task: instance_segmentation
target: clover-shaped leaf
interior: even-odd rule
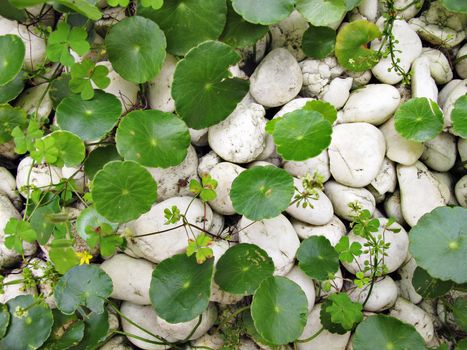
[[[347,293],[338,293],[334,294],[331,294],[324,303],[321,309],[320,314],[321,324],[329,331],[333,333],[343,334],[353,329],[354,326],[363,320],[362,305],[359,303],[352,301]]]
[[[120,6],[121,7],[127,7],[129,4],[129,0],[107,0],[108,5],[114,7]]]
[[[4,229],[5,235],[5,246],[10,249],[14,249],[16,251],[21,254],[23,253],[23,243],[24,241],[32,243],[36,240],[37,234],[29,222],[19,219],[12,217],[7,223]]]
[[[141,5],[144,7],[150,7],[155,10],[156,10],[160,9],[163,5],[164,4],[164,0],[141,0]]]
[[[195,179],[191,179],[189,187],[191,192],[197,196],[199,195],[200,199],[204,202],[212,201],[217,197],[216,189],[218,184],[216,180],[212,178],[209,174],[202,176],[202,183],[200,183]]]
[[[187,250],[186,252],[187,256],[192,256],[194,253],[198,264],[202,264],[209,258],[213,257],[213,251],[209,246],[212,242],[212,238],[208,236],[203,232],[194,239],[189,239],[188,244]]]
[[[99,314],[104,312],[104,306],[105,300],[112,292],[113,287],[111,278],[97,265],[81,265],[73,268],[66,272],[60,279],[55,288],[55,298],[58,308],[65,314],[69,315],[75,312],[81,306],[85,306],[94,312]]]
[[[360,72],[370,69],[377,64],[380,58],[379,53],[366,47],[367,43],[374,39],[381,37],[381,32],[375,24],[364,20],[357,20],[350,23],[342,28],[338,33],[336,39],[335,54],[340,65],[346,69],[351,71]]]
[[[79,63],[76,63],[71,66],[71,80],[69,81],[69,85],[72,92],[76,93],[80,93],[82,100],[88,100],[94,97],[94,90],[91,81],[100,89],[105,89],[110,83],[110,79],[106,76],[109,72],[107,67],[102,65],[96,66],[93,61],[86,59]]]
[[[71,49],[79,55],[83,55],[89,51],[90,46],[87,40],[87,33],[85,29],[78,27],[71,28],[70,25],[65,22],[60,22],[57,26],[56,30],[49,35],[47,46],[47,57],[54,62],[59,62],[66,66],[71,66],[75,61],[69,50]]]
[[[339,257],[340,261],[345,262],[351,263],[354,259],[355,256],[357,256],[361,255],[362,251],[362,245],[358,242],[354,242],[350,244],[348,236],[343,236],[335,247],[336,251],[339,253]]]

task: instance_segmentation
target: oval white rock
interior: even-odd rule
[[[362,210],[368,210],[373,214],[376,205],[374,196],[366,189],[362,188],[355,188],[342,185],[334,181],[328,181],[325,185],[325,193],[332,202],[336,215],[345,220],[352,221],[353,217],[355,213],[349,206],[350,203],[359,205]]]
[[[360,89],[353,91],[343,109],[343,113],[341,121],[343,123],[356,122],[365,122],[375,125],[379,125],[385,122],[396,110],[399,105],[401,98],[399,91],[393,86],[386,84],[369,84]]]
[[[379,128],[383,134],[385,139],[387,148],[386,153],[387,158],[395,162],[405,165],[411,165],[415,163],[420,157],[423,153],[424,149],[424,145],[421,143],[405,139],[396,131],[394,123],[394,118],[391,118]]]
[[[457,155],[456,148],[456,138],[451,134],[444,132],[435,137],[435,138],[424,143],[425,148],[423,153],[420,158],[423,163],[432,169],[441,172],[445,172],[449,170],[454,166],[456,159]]]
[[[323,150],[318,156],[310,158],[304,161],[284,161],[283,167],[287,172],[293,176],[298,177],[303,177],[307,175],[307,174],[314,175],[315,172],[322,176],[324,181],[328,181],[331,176],[329,166],[329,158],[327,150]]]
[[[166,112],[175,112],[175,104],[171,94],[171,90],[175,68],[177,61],[175,57],[169,54],[167,54],[163,65],[159,73],[148,84],[148,101],[151,108]]]
[[[123,254],[117,254],[105,261],[100,265],[101,269],[111,278],[113,285],[113,290],[110,297],[120,300],[129,301],[136,304],[145,305],[150,305],[151,303],[149,295],[149,290],[151,282],[152,274],[155,265],[143,259],[135,259]]]
[[[397,173],[401,196],[401,209],[405,220],[410,226],[414,226],[423,215],[430,212],[437,207],[446,205],[449,199],[449,189],[435,178],[423,163],[417,161],[413,166],[397,165]]]
[[[467,208],[467,175],[465,175],[456,183],[455,188],[455,192],[456,198],[460,205],[464,207],[465,208]]]
[[[370,287],[369,285],[359,288],[354,285],[352,287],[347,293],[352,300],[353,301],[362,304],[367,300],[364,310],[374,312],[379,312],[387,309],[393,306],[398,296],[398,291],[397,286],[393,279],[389,276],[384,277],[379,279],[373,284],[373,288],[370,295],[367,299]]]
[[[330,161],[330,170],[332,175],[336,181],[344,185],[355,187],[363,187],[369,184],[377,175],[383,162],[386,149],[385,140],[383,134],[373,125],[366,123],[348,123],[334,126],[332,141],[328,150]]]
[[[387,273],[390,273],[398,269],[406,259],[408,254],[409,242],[408,234],[400,224],[394,223],[389,227],[392,229],[400,229],[400,231],[395,233],[388,229],[384,229],[389,219],[379,217],[380,225],[378,232],[373,233],[373,235],[383,235],[385,242],[390,244],[389,248],[385,250],[388,256],[385,256],[384,263],[387,268]],[[372,262],[373,260],[368,253],[363,253],[350,263],[344,261],[343,265],[350,273],[355,274],[360,271],[360,267],[364,266],[365,259]],[[357,242],[363,246],[367,241],[364,237],[356,235],[352,231],[348,235],[350,244]],[[365,272],[365,276],[371,276],[371,271]]]
[[[232,215],[236,213],[231,201],[230,196],[230,192],[232,183],[239,174],[245,170],[245,169],[235,164],[227,162],[222,162],[215,165],[209,172],[210,176],[219,183],[218,184],[216,189],[217,197],[213,200],[208,202],[214,210],[223,215]]]
[[[333,206],[331,202],[327,196],[320,190],[316,188],[317,199],[309,198],[307,202],[309,204],[304,208],[300,203],[299,205],[295,204],[290,205],[286,210],[288,214],[297,219],[308,223],[314,225],[324,225],[328,223],[331,219],[334,213]],[[294,192],[296,196],[299,192],[303,192],[304,188],[301,180],[294,178],[294,187],[299,190]]]
[[[335,246],[343,236],[347,233],[346,228],[342,221],[336,216],[333,216],[327,224],[323,225],[313,225],[294,219],[291,220],[291,222],[298,235],[302,239],[306,239],[312,236],[323,236],[330,241],[331,245]]]
[[[188,197],[172,197],[160,203],[153,205],[150,211],[142,215],[137,219],[128,223],[128,227],[136,236],[173,228],[181,225],[178,223],[165,225],[164,210],[176,205],[182,214],[190,206],[186,216],[187,221],[192,224],[202,226],[205,219],[205,228],[209,230],[212,224],[213,213],[209,206],[204,207],[201,200]],[[128,243],[131,250],[148,260],[157,263],[174,255],[184,252],[188,245],[188,241],[184,227],[180,227],[163,233],[141,237],[130,237]],[[193,233],[197,235],[202,231],[192,228]]]
[[[300,244],[299,239],[292,225],[284,215],[280,215],[274,218],[257,221],[253,225],[251,220],[247,219],[246,217],[242,217],[238,225],[239,233],[239,242],[255,244],[264,250],[273,260],[275,267],[275,275],[282,276],[286,274],[292,269],[296,253]]]
[[[284,104],[288,102],[298,95],[302,86],[303,80],[301,70],[295,58],[285,48],[279,48],[271,51],[260,63],[250,78],[250,93],[256,101],[266,107],[276,107]]]
[[[301,270],[298,266],[294,266],[290,272],[286,276],[286,277],[299,285],[305,294],[307,298],[308,304],[308,312],[311,312],[315,302],[315,288],[313,280]]]

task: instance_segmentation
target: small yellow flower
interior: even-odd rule
[[[91,263],[90,262],[90,258],[91,260],[93,257],[88,251],[84,250],[83,252],[76,252],[76,254],[80,259],[80,265],[87,264]]]

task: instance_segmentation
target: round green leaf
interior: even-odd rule
[[[457,99],[454,105],[454,108],[451,113],[452,127],[455,134],[467,140],[467,95],[464,95]]]
[[[185,159],[191,140],[187,126],[183,121],[171,113],[167,113],[155,110],[138,110],[128,113],[122,120],[118,127],[116,135],[116,144],[118,152],[123,156],[125,160],[133,160],[146,166],[166,168],[180,164]]]
[[[56,79],[54,79],[50,84],[49,91],[49,95],[52,101],[54,108],[56,108],[60,104],[63,99],[73,94],[70,89],[69,84],[71,78],[70,74],[63,74]]]
[[[61,208],[59,204],[59,198],[55,197],[54,199],[50,200],[47,204],[36,207],[30,215],[29,218],[32,228],[36,231],[37,235],[37,241],[41,244],[46,244],[49,240],[55,228],[55,223],[50,219],[50,215],[56,214],[60,212]]]
[[[78,319],[75,314],[69,315],[62,314],[58,309],[54,309],[53,312],[54,323],[51,335],[47,341],[43,346],[44,350],[64,350],[76,345],[81,341],[84,335],[84,331],[85,325],[83,321]]]
[[[157,314],[169,323],[178,323],[192,320],[205,311],[209,304],[210,288],[213,270],[213,259],[208,259],[202,264],[198,264],[194,255],[189,257],[185,254],[178,254],[161,262],[153,271],[150,290],[150,294],[151,302]]]
[[[15,35],[4,35],[0,37],[0,52],[2,53],[0,56],[0,86],[6,84],[11,81],[17,76],[21,69],[25,55],[25,46],[23,42],[19,36]]]
[[[20,71],[20,72],[13,80],[6,84],[2,86],[0,86],[0,104],[6,103],[14,99],[23,91],[25,83],[24,76],[23,72]]]
[[[227,23],[221,36],[220,40],[235,48],[244,48],[253,45],[267,33],[269,28],[266,26],[255,24],[245,21],[242,17],[235,12],[232,7],[230,2],[228,1]]]
[[[97,212],[105,217],[112,222],[116,222],[121,223],[136,219],[142,214],[150,210],[151,206],[157,200],[157,185],[150,173],[144,167],[137,163],[132,161],[113,161],[106,164],[101,170],[97,172],[94,178],[92,188],[92,196]]]
[[[331,144],[332,124],[325,120],[321,114],[315,111],[301,109],[286,114],[281,119],[276,122],[272,136],[278,152],[284,160],[302,161],[317,156]]]
[[[52,313],[48,305],[44,302],[36,302],[32,295],[22,295],[9,300],[7,303],[10,315],[10,322],[6,336],[0,340],[0,349],[16,350],[37,349],[44,343],[49,336],[53,325],[53,318]],[[27,308],[27,311],[21,311]]]
[[[92,311],[100,314],[104,312],[105,298],[109,297],[113,288],[112,281],[108,275],[97,265],[80,265],[68,270],[60,279],[55,288],[54,293],[56,303],[58,308],[65,314],[71,315],[81,306],[85,306]]]
[[[336,39],[335,54],[338,60],[339,64],[349,71],[362,72],[370,69],[377,64],[380,58],[377,51],[366,48],[367,43],[377,38],[381,37],[381,32],[375,24],[364,20],[359,20],[351,22],[342,28],[338,33]]]
[[[315,279],[322,281],[329,279],[329,275],[335,273],[339,267],[339,255],[331,244],[328,239],[323,236],[311,236],[302,242],[297,252],[297,258],[299,262],[299,266],[306,274]]]
[[[459,284],[467,282],[467,269],[458,267],[467,265],[467,230],[466,226],[467,218],[467,209],[460,207],[439,207],[429,213],[425,214],[411,230],[409,235],[410,241],[409,249],[411,254],[417,262],[417,265],[426,270],[430,276],[446,281],[451,280]]]
[[[395,113],[395,127],[398,133],[407,139],[419,142],[424,142],[434,138],[443,130],[443,114],[437,103],[427,98],[424,97],[420,98],[412,98],[401,105]]]
[[[79,137],[72,133],[67,131],[62,130],[58,130],[53,132],[45,137],[54,139],[54,145],[58,150],[58,154],[57,161],[53,164],[60,167],[64,165],[69,166],[77,166],[81,164],[85,157],[85,147],[83,141]]]
[[[291,200],[294,193],[294,188],[293,179],[285,170],[271,166],[257,167],[253,167],[241,173],[234,180],[231,187],[230,196],[235,211],[251,220],[261,220],[276,217],[289,206]]]
[[[240,59],[239,54],[226,44],[214,41],[207,41],[189,51],[185,58],[178,62],[174,75],[174,80],[172,86],[172,94],[178,113],[188,126],[195,129],[202,129],[218,123],[228,117],[248,91],[249,87],[248,81],[237,78],[230,78],[229,67],[237,63]]]
[[[403,350],[411,349],[412,350],[426,350],[425,344],[423,339],[413,326],[405,323],[395,318],[384,315],[374,315],[369,317],[359,324],[353,337],[352,344],[354,350],[371,350],[380,349]]]
[[[465,332],[467,332],[467,298],[461,296],[461,297],[456,298],[452,304],[452,311],[456,324]]]
[[[310,26],[305,32],[303,36],[302,45],[303,52],[310,57],[319,59],[323,59],[333,52],[335,47],[336,37],[336,32],[334,29],[327,27],[322,27],[310,25]]]
[[[296,8],[312,25],[317,26],[328,26],[334,24],[342,19],[347,10],[346,9],[346,0],[296,0]]]
[[[311,100],[313,101],[308,101],[303,108],[304,110],[315,111],[321,114],[323,118],[332,124],[336,121],[337,117],[337,111],[335,107],[331,104],[327,102],[320,100]]]
[[[81,238],[86,241],[88,239],[88,235],[85,229],[89,226],[93,228],[99,227],[103,224],[110,225],[116,231],[118,227],[118,224],[113,223],[108,220],[104,217],[98,213],[94,207],[89,207],[82,210],[76,221],[76,231]]]
[[[10,313],[9,313],[7,305],[3,304],[0,304],[0,338],[3,338],[5,335],[7,331],[8,326],[10,321]]]
[[[441,2],[445,8],[452,12],[458,13],[467,14],[467,3],[463,0],[441,0]]]
[[[7,104],[3,105],[0,105],[0,144],[4,143],[12,139],[11,133],[13,129],[17,126],[21,128],[25,127],[27,122],[26,112],[19,108],[15,108]]]
[[[62,129],[70,131],[77,135],[84,141],[95,141],[100,139],[110,132],[117,122],[121,114],[122,110],[121,104],[117,97],[96,89],[94,99],[84,100],[78,95],[73,94],[63,99],[58,106],[56,112],[56,119],[58,124]]]
[[[163,31],[167,38],[167,51],[173,55],[182,56],[186,54],[190,49],[205,41],[217,39],[221,34],[225,26],[227,9],[225,0],[173,0],[169,1],[165,1],[163,6],[157,10],[146,7],[139,7],[139,15],[149,18],[158,24]]]
[[[78,345],[72,348],[72,350],[89,350],[98,348],[98,345],[103,343],[107,338],[109,331],[109,320],[108,313],[104,308],[104,312],[100,314],[93,312],[84,319],[85,327],[84,331],[84,335],[82,339]]]
[[[115,145],[108,145],[103,147],[99,147],[93,150],[88,156],[84,163],[84,170],[86,175],[91,179],[93,179],[96,173],[105,166],[108,162],[116,160],[122,160],[121,156],[118,153]]]
[[[294,8],[294,0],[257,0],[253,1],[249,0],[232,0],[232,4],[235,11],[243,17],[248,22],[256,24],[268,25],[277,23],[288,17]]]
[[[230,293],[248,295],[253,294],[261,282],[266,278],[273,275],[274,269],[274,263],[264,250],[253,244],[242,243],[229,248],[216,264],[215,281],[220,288]]]
[[[125,79],[135,83],[143,83],[153,79],[160,70],[164,62],[165,58],[166,41],[164,34],[160,29],[157,24],[150,20],[139,16],[131,16],[122,20],[111,28],[105,39],[105,43],[109,59],[114,69],[118,73]]]
[[[292,281],[284,277],[272,277],[272,276],[263,280],[255,293],[251,306],[251,314],[256,328],[261,337],[275,345],[282,345],[296,340],[302,333],[306,324],[308,311],[307,308],[308,303],[305,294],[299,285]]]
[[[438,279],[431,277],[423,268],[417,267],[414,272],[412,279],[412,284],[416,292],[424,298],[430,299],[439,297],[447,293],[451,289],[453,285],[453,281],[442,281]]]

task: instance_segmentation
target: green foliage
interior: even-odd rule
[[[279,154],[286,160],[302,161],[317,156],[331,144],[332,125],[328,120],[324,119],[322,114],[312,110],[300,109],[286,114],[278,120],[273,120],[273,126],[269,126],[268,130],[272,135]]]
[[[85,147],[83,141],[76,135],[68,131],[60,130],[56,130],[39,141],[43,142],[45,146],[40,149],[42,156],[48,163],[59,167],[68,166],[78,166],[85,159]],[[52,160],[55,156],[56,160]],[[49,156],[51,159],[47,160]]]
[[[227,1],[228,10],[227,15],[227,21],[223,32],[220,38],[220,40],[235,48],[244,48],[253,45],[267,33],[269,28],[265,26],[248,22],[239,15],[235,11],[232,7],[231,2]]]
[[[453,281],[444,281],[431,277],[423,268],[417,267],[413,274],[412,280],[412,284],[416,292],[424,298],[430,299],[439,297],[447,293],[451,289],[453,285]]]
[[[2,35],[0,38],[0,52],[2,52],[0,59],[0,87],[12,81],[17,76],[21,69],[25,55],[25,46],[23,42],[19,36],[15,35]]]
[[[180,211],[177,206],[172,206],[172,208],[170,209],[168,208],[164,209],[164,216],[166,220],[165,225],[174,224],[180,221],[181,217],[181,215]]]
[[[99,140],[112,130],[121,115],[122,109],[120,101],[114,95],[99,91],[93,92],[93,98],[88,100],[84,100],[78,95],[72,95],[63,99],[58,106],[56,110],[56,118],[57,122],[62,129],[67,130],[77,135],[84,141],[92,141]]]
[[[454,108],[451,112],[452,128],[454,133],[467,140],[467,95],[463,95],[457,99],[454,105]]]
[[[358,20],[349,23],[338,32],[336,39],[335,54],[338,60],[339,64],[349,71],[362,72],[370,69],[377,64],[380,58],[380,54],[376,51],[367,48],[366,44],[375,39],[381,37],[381,33],[376,25],[365,20]]]
[[[295,1],[293,0],[261,0],[257,1],[243,0],[232,0],[232,4],[235,11],[243,17],[248,22],[256,24],[266,25],[275,24],[288,17],[293,10]]]
[[[445,8],[451,12],[459,13],[463,14],[467,14],[467,4],[462,0],[441,0],[441,2]]]
[[[116,138],[116,144],[118,152],[122,155],[125,160],[133,160],[145,166],[166,168],[180,164],[186,157],[191,138],[186,124],[181,120],[171,113],[167,113],[155,110],[138,110],[128,113],[122,120],[117,129]]]
[[[15,126],[11,133],[15,143],[15,151],[19,154],[23,154],[29,151],[31,152],[35,150],[35,141],[43,135],[39,122],[35,120],[30,120],[25,134],[20,126]]]
[[[443,130],[443,114],[437,103],[427,98],[421,97],[423,98],[412,98],[401,105],[395,113],[394,117],[395,127],[398,133],[407,139],[418,142],[423,142],[428,141],[436,137]]]
[[[426,350],[425,343],[423,339],[412,325],[407,324],[395,318],[384,315],[372,315],[359,324],[353,336],[352,344],[354,350],[370,350],[381,349],[404,350],[408,349],[415,350]]]
[[[213,250],[208,246],[212,243],[212,239],[203,232],[194,239],[189,239],[186,253],[188,257],[195,255],[198,264],[202,264],[208,259],[213,257]]]
[[[356,242],[352,242],[352,244],[350,244],[348,236],[344,235],[346,236],[341,237],[341,238],[338,243],[335,247],[335,249],[339,255],[339,260],[343,262],[351,263],[354,260],[355,256],[360,256],[362,253],[362,246],[360,243]]]
[[[10,314],[8,310],[8,306],[4,304],[0,304],[0,339],[4,337],[7,331],[9,325],[10,319]]]
[[[262,338],[275,345],[279,345],[286,344],[293,341],[299,337],[302,333],[306,324],[308,311],[307,308],[308,303],[305,294],[299,285],[284,277],[272,276],[263,280],[254,294],[251,306],[251,314],[256,329]]]
[[[129,4],[129,0],[107,0],[107,2],[110,6],[115,7],[119,6],[122,7],[127,7]]]
[[[201,129],[217,124],[229,116],[248,91],[249,85],[248,81],[237,78],[232,78],[228,68],[240,61],[240,56],[228,45],[215,41],[206,41],[188,52],[184,59],[177,63],[172,86],[172,96],[175,102],[177,112],[190,128]]]
[[[457,297],[452,304],[452,312],[457,325],[463,330],[461,331],[467,332],[467,298],[463,297]]]
[[[185,254],[177,254],[163,261],[154,269],[151,282],[150,293],[151,302],[157,314],[169,323],[177,323],[189,321],[200,315],[208,307],[210,294],[211,277],[213,272],[213,259],[209,259],[202,264],[198,264],[194,256],[189,257]]]
[[[155,10],[157,10],[161,8],[163,6],[164,2],[163,0],[141,0],[141,5],[144,7],[150,7]]]
[[[66,272],[60,279],[55,288],[54,293],[56,303],[58,308],[65,314],[70,315],[80,308],[84,306],[96,313],[100,314],[104,312],[104,306],[105,298],[109,297],[113,288],[112,281],[108,275],[97,265],[81,265],[73,268]]]
[[[320,313],[320,319],[324,328],[333,333],[343,334],[351,330],[359,323],[363,320],[363,308],[361,304],[353,301],[350,298],[346,293],[338,293],[334,294],[331,294],[322,305]]]
[[[71,49],[79,55],[84,55],[89,51],[90,45],[86,39],[87,38],[87,34],[86,30],[80,27],[70,27],[70,25],[65,22],[60,22],[57,26],[56,30],[49,35],[47,46],[47,58],[53,62],[59,62],[66,66],[70,66],[74,64],[75,61],[69,50]]]
[[[200,196],[198,197],[204,202],[213,201],[217,196],[215,189],[217,188],[218,182],[209,175],[211,174],[207,174],[202,176],[202,183],[200,183],[195,179],[191,179],[189,186],[190,191],[196,196]]]
[[[251,168],[239,174],[232,183],[230,194],[231,201],[235,211],[251,220],[259,220],[272,218],[277,216],[289,206],[294,190],[293,178],[284,170],[273,166],[268,166],[262,167],[260,166]]]
[[[157,200],[157,185],[150,173],[144,167],[133,161],[113,161],[108,163],[100,170],[96,174],[93,180],[91,193],[97,212],[112,222],[124,223],[137,218],[142,214],[150,210],[151,206]]]
[[[315,111],[321,114],[323,118],[329,122],[330,124],[334,124],[334,123],[337,119],[337,111],[335,107],[331,104],[325,101],[319,100],[311,100],[313,101],[308,101],[303,108],[304,110],[309,111]]]
[[[80,93],[82,100],[88,100],[94,98],[94,90],[91,81],[100,89],[105,89],[110,83],[110,79],[106,76],[109,72],[106,66],[100,65],[96,66],[94,62],[88,59],[86,59],[79,63],[76,63],[71,66],[71,79],[69,83],[70,89],[73,93]]]
[[[14,79],[4,85],[0,86],[0,105],[4,104],[13,100],[23,91],[25,84],[25,79],[24,77],[25,75],[21,70]]]
[[[21,295],[7,301],[7,304],[10,315],[10,321],[6,336],[0,340],[0,348],[11,350],[38,349],[46,340],[49,337],[53,323],[52,313],[48,305],[44,301],[36,300],[30,295]]]
[[[102,17],[102,14],[96,6],[86,0],[56,0],[56,2],[67,7],[80,14],[92,20],[96,21]]]
[[[305,32],[303,36],[302,43],[302,48],[305,54],[310,57],[318,59],[323,59],[333,52],[335,47],[336,39],[336,32],[334,29],[327,27],[323,27],[310,25],[310,26]]]
[[[25,127],[27,122],[26,117],[25,111],[19,108],[15,108],[7,104],[3,105],[0,105],[0,126],[1,124],[0,133],[0,144],[4,143],[12,139],[15,136],[11,134],[15,128],[21,129]]]
[[[54,322],[51,334],[49,338],[42,348],[45,350],[64,350],[79,344],[84,335],[85,323],[81,320],[74,314],[70,315],[66,315],[62,313],[57,309],[52,310]]]
[[[136,83],[144,83],[154,78],[160,70],[165,59],[166,40],[164,34],[156,23],[148,19],[138,16],[132,16],[122,20],[112,27],[105,38],[105,44],[109,59],[115,71],[121,75],[126,80]]]
[[[96,173],[101,169],[109,162],[116,160],[122,160],[115,146],[116,145],[106,145],[108,146],[99,147],[90,152],[84,163],[84,170],[86,175],[91,179],[93,179]]]
[[[73,248],[73,241],[68,239],[62,238],[55,238],[50,244],[49,257],[55,268],[59,273],[64,274],[69,270],[79,264],[80,260]]]
[[[467,273],[466,269],[459,269],[458,266],[462,265],[467,255],[467,232],[465,229],[465,223],[467,219],[467,209],[460,207],[439,207],[422,217],[409,233],[410,243],[409,247],[410,253],[421,268],[425,269],[430,276],[444,281],[451,280],[459,284],[467,282]]]
[[[337,271],[339,267],[339,256],[338,254],[331,244],[328,239],[323,236],[311,236],[302,242],[297,252],[297,258],[299,262],[299,267],[309,276],[320,281],[325,281]]]
[[[233,294],[248,295],[253,294],[263,280],[268,277],[272,276],[274,269],[274,263],[264,250],[253,244],[241,243],[228,249],[220,258],[216,265],[216,270],[214,279],[221,289]]]
[[[226,0],[172,0],[164,2],[163,6],[159,10],[154,10],[150,8],[140,7],[138,13],[142,16],[149,18],[158,24],[164,32],[167,38],[167,51],[173,55],[182,56],[186,54],[190,49],[207,40],[216,40],[221,34],[225,26],[227,9],[226,4]]]
[[[36,240],[37,234],[30,223],[26,221],[12,217],[7,223],[4,228],[5,236],[5,246],[10,249],[14,249],[16,251],[21,254],[23,253],[23,243],[24,241],[32,243]]]
[[[104,312],[100,314],[93,312],[88,315],[84,320],[85,325],[84,334],[83,338],[79,345],[72,348],[74,350],[87,350],[96,349],[107,337],[109,329],[109,318],[108,313],[105,309]]]
[[[305,18],[308,21],[315,26],[329,26],[333,24],[338,23],[343,17],[347,11],[346,6],[346,0],[296,0],[296,6],[298,10]]]

